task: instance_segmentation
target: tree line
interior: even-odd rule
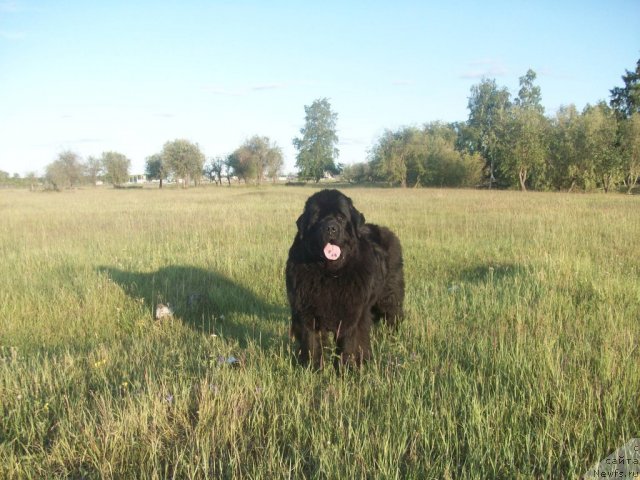
[[[351,165],[343,172],[346,179],[352,182],[380,181],[399,186],[478,186],[543,190],[602,190],[606,192],[621,187],[631,192],[640,179],[640,59],[634,71],[627,71],[623,78],[624,86],[612,89],[610,103],[602,101],[578,111],[574,105],[563,106],[552,116],[546,116],[541,101],[541,89],[535,84],[536,73],[530,69],[519,81],[519,92],[513,97],[506,87],[499,87],[494,79],[485,79],[472,87],[468,104],[469,116],[466,122],[443,123],[435,122],[419,127],[404,127],[394,131],[387,130],[372,148],[367,162]]]
[[[367,161],[346,166],[337,163],[338,154],[337,115],[326,98],[318,99],[305,108],[305,122],[299,136],[292,141],[297,151],[296,166],[300,180],[317,182],[326,176],[338,176],[351,183],[378,182],[404,187],[425,186],[511,188],[542,190],[602,190],[606,192],[622,187],[631,193],[640,179],[640,59],[635,68],[622,76],[624,85],[610,90],[610,101],[587,106],[580,112],[574,105],[562,106],[551,116],[545,114],[536,74],[532,69],[519,79],[519,91],[514,95],[491,79],[485,78],[471,88],[468,104],[468,119],[463,122],[435,122],[385,131],[370,150]],[[199,183],[204,177],[218,184],[233,179],[255,184],[276,180],[283,170],[283,150],[267,137],[257,135],[248,139],[229,155],[206,160],[198,145],[187,140],[178,139],[164,144],[162,151],[146,158],[146,177],[162,183],[170,178],[186,186]],[[93,183],[100,179],[118,186],[128,181],[131,161],[119,152],[104,152],[100,158],[90,157],[84,163],[75,152],[64,151],[46,168],[45,182],[54,189],[74,187],[83,181]]]
[[[148,156],[145,163],[145,175],[147,180],[158,180],[160,189],[168,179],[179,182],[185,188],[192,184],[197,185],[205,178],[220,185],[225,177],[231,184],[231,178],[237,178],[245,182],[259,184],[267,179],[277,180],[283,165],[283,151],[267,137],[254,136],[246,141],[231,154],[226,157],[214,157],[207,163],[199,145],[188,140],[178,139],[165,143],[161,152]],[[59,153],[57,159],[46,167],[43,180],[48,189],[59,190],[76,187],[82,184],[96,184],[100,182],[106,182],[120,187],[130,181],[131,161],[123,154],[116,152],[105,152],[99,157],[88,157],[84,162],[76,152],[68,150]],[[36,174],[32,173],[28,176],[35,181]]]
[[[198,185],[204,177],[220,186],[225,178],[230,185],[232,178],[248,183],[260,184],[266,181],[276,182],[281,174],[284,162],[283,150],[267,137],[255,135],[244,142],[229,155],[212,158],[206,163],[205,156],[197,144],[184,139],[179,139],[165,143],[161,152],[148,156],[145,165],[145,175],[148,180],[158,180],[160,189],[168,178],[178,180],[185,188],[192,183]],[[337,175],[340,170],[333,161],[338,154],[336,146],[338,139],[335,129],[337,114],[333,113],[328,99],[320,99],[305,107],[305,127],[301,129],[302,137],[294,139],[293,143],[299,151],[299,160],[296,164],[301,171],[299,177],[319,181],[327,171]],[[84,182],[93,184],[103,180],[118,186],[128,182],[131,162],[125,155],[117,152],[104,152],[100,158],[90,157],[84,163],[76,152],[64,151],[59,154],[57,159],[46,167],[45,182],[52,189],[72,188]]]

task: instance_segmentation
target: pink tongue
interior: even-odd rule
[[[328,243],[324,248],[324,253],[325,257],[329,260],[336,260],[340,257],[341,251],[340,247],[339,246]]]

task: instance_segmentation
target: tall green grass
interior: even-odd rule
[[[440,190],[349,189],[348,193],[369,221],[391,226],[403,242],[407,289],[405,321],[396,335],[378,327],[374,334],[374,360],[360,371],[337,375],[331,370],[315,373],[295,365],[288,335],[288,317],[283,270],[296,219],[311,188],[264,187],[125,191],[88,189],[58,194],[0,191],[0,478],[573,478],[640,433],[640,316],[639,201],[636,197]],[[174,319],[153,320],[156,303],[171,303]]]

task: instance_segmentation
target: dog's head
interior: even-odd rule
[[[341,268],[357,248],[360,232],[365,222],[364,216],[354,207],[351,199],[337,190],[322,190],[309,197],[305,205],[304,211],[297,221],[298,235],[308,253],[315,258],[324,260],[327,266],[332,269]]]

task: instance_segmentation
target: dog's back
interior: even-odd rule
[[[404,317],[403,307],[405,286],[404,279],[402,249],[399,239],[390,229],[373,224],[366,224],[362,231],[370,241],[380,248],[386,268],[383,288],[377,301],[372,310],[375,322],[381,319],[393,326]]]

